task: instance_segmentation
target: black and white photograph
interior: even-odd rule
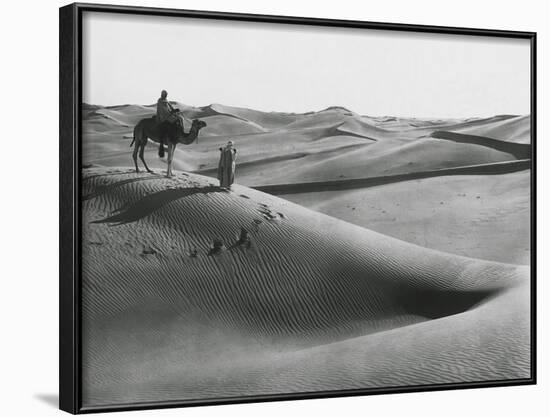
[[[390,22],[92,4],[73,4],[59,8],[59,408],[72,414],[339,397],[497,387],[536,385],[536,184],[537,170],[536,33],[516,27],[449,26]]]
[[[82,219],[82,403],[84,407],[274,395],[531,379],[530,267],[531,255],[531,39],[425,33],[91,12],[84,12],[82,19],[81,187]]]
[[[536,0],[384,1],[127,0],[74,3],[62,0],[7,1],[1,14],[3,135],[1,227],[1,415],[12,417],[56,417],[76,414],[157,417],[352,417],[533,417],[544,415],[550,386],[548,285],[550,221],[544,216],[550,206],[546,99],[550,92],[545,76],[549,67],[550,30],[544,3]]]

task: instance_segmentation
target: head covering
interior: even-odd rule
[[[227,146],[234,145],[234,142],[231,140],[230,139],[227,143]]]
[[[161,94],[161,98],[162,96],[163,98],[167,96],[167,94],[168,94],[166,90],[162,90]]]

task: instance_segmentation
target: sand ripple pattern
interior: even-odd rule
[[[528,269],[455,256],[408,244],[310,210],[281,199],[236,184],[230,192],[219,189],[211,178],[182,173],[169,180],[159,175],[130,173],[122,168],[104,176],[101,168],[85,170],[83,185],[83,352],[84,402],[86,406],[142,401],[205,398],[447,382],[529,377]],[[239,240],[241,229],[247,230],[248,241]]]

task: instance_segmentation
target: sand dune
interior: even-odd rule
[[[254,187],[257,190],[274,195],[287,195],[302,193],[315,193],[329,191],[339,191],[353,189],[362,189],[384,185],[436,177],[445,177],[461,175],[494,175],[524,171],[528,170],[531,166],[531,160],[525,158],[524,160],[500,162],[496,163],[482,164],[454,168],[440,169],[402,174],[398,174],[345,180],[321,181],[297,183],[265,185]]]
[[[289,124],[295,121],[302,116],[298,114],[274,112],[263,112],[245,108],[225,106],[220,104],[213,104],[206,107],[220,114],[227,115],[239,118],[255,124],[262,127],[267,130],[272,130]]]
[[[310,192],[295,194],[281,194],[283,198],[328,215],[422,246],[470,257],[517,264],[529,265],[531,256],[530,213],[530,172],[526,169],[514,173],[489,175],[471,172],[467,175],[449,176],[433,176],[429,178],[398,178],[391,182],[392,178],[382,178],[377,182],[375,178],[347,188],[342,186],[310,188]],[[272,193],[270,189],[263,190]]]
[[[130,144],[134,123],[155,113],[155,105],[83,106],[83,192],[83,396],[85,407],[129,402],[191,399],[503,379],[529,377],[529,268],[530,256],[530,116],[500,115],[488,118],[432,119],[361,115],[339,106],[301,114],[260,111],[217,104],[196,107],[176,102],[188,121],[198,117],[208,123],[195,144],[177,147],[173,168],[181,170],[174,179],[164,178],[165,160],[158,157],[156,144],[146,146],[145,158],[156,174],[134,174]],[[237,182],[230,193],[219,189],[215,178],[220,146],[230,139],[237,145]]]
[[[502,140],[498,140],[483,136],[478,136],[447,131],[436,131],[431,134],[432,137],[442,139],[450,140],[459,143],[464,143],[475,144],[510,154],[519,159],[529,159],[531,155],[531,145],[527,143],[520,143],[510,142]]]
[[[101,117],[115,121],[115,122],[132,128],[142,118],[153,116],[155,109],[151,107],[136,105],[123,105],[121,106],[113,106],[100,108],[88,114],[87,118],[93,118],[94,116]]]
[[[449,195],[449,187],[455,186],[455,180],[447,177],[437,181],[437,189],[423,190],[433,181],[423,181],[414,189],[420,194],[430,191],[432,207],[425,206],[405,223],[390,217],[392,202],[410,198],[408,183],[425,178],[460,175],[492,175],[530,169],[530,161],[516,158],[530,156],[529,140],[525,141],[525,128],[529,126],[531,117],[504,115],[487,118],[453,119],[449,120],[361,116],[347,109],[338,107],[302,114],[268,113],[216,104],[202,107],[194,107],[176,102],[188,119],[202,117],[209,122],[198,142],[190,146],[179,146],[175,152],[174,168],[216,177],[219,149],[228,139],[234,140],[238,150],[237,182],[276,194],[307,193],[303,195],[285,197],[343,219],[428,247],[441,247],[450,252],[481,258],[496,260],[506,260],[506,249],[511,251],[511,259],[522,264],[528,263],[527,238],[518,225],[529,224],[529,211],[518,210],[510,218],[510,226],[503,226],[508,216],[500,217],[503,222],[491,220],[481,226],[473,220],[484,217],[474,210],[458,228],[456,209],[468,214],[458,200]],[[125,105],[108,107],[84,105],[83,160],[85,166],[126,166],[132,163],[130,154],[131,122],[154,114],[154,105],[142,106]],[[468,195],[480,195],[483,202],[493,198],[493,190],[484,186],[490,183],[502,188],[507,182],[501,175],[493,178],[472,177],[468,189],[460,189]],[[527,191],[515,188],[508,199],[499,203],[497,197],[493,203],[493,209],[512,213],[516,203],[528,199]],[[423,213],[442,208],[440,202],[444,202],[438,228],[429,231],[422,224]],[[149,144],[146,149],[146,159],[151,167],[162,170],[166,160],[158,158],[156,144]],[[372,213],[361,211],[363,193],[378,204],[388,215],[377,217]],[[317,206],[317,198],[311,193],[330,192],[337,196],[340,189],[347,196],[341,200],[328,197],[327,205]],[[523,237],[511,245],[494,234],[497,230],[518,231]],[[444,242],[438,236],[455,236],[458,240],[475,233],[480,240],[462,244],[454,248],[451,239]],[[386,191],[394,200],[378,199],[369,189],[375,185],[377,195],[383,196]],[[348,206],[357,208],[355,215],[348,215]],[[441,130],[447,139],[434,138]],[[489,244],[494,236],[500,245]],[[487,136],[476,136],[464,132],[476,132]]]
[[[218,160],[218,148],[230,139],[234,141],[239,152],[238,182],[251,186],[312,181],[326,181],[403,174],[465,166],[501,162],[530,157],[530,148],[526,144],[526,134],[530,118],[504,115],[485,118],[434,120],[407,118],[362,116],[342,107],[331,107],[321,111],[298,114],[259,111],[216,104],[200,107],[194,107],[175,102],[187,119],[202,118],[209,124],[201,133],[198,143],[177,149],[174,164],[177,168],[209,175],[215,173]],[[134,125],[141,118],[154,115],[154,106],[127,105],[106,107],[86,105],[83,110],[84,122],[83,131],[84,163],[108,166],[125,166],[132,163],[127,149]],[[446,140],[431,137],[438,131],[450,132],[456,140],[457,135],[484,136],[484,141]],[[150,166],[161,169],[166,162],[156,157],[156,147],[150,144],[146,149],[146,158]]]
[[[495,121],[478,126],[467,126],[457,130],[459,133],[475,135],[488,137],[493,139],[526,144],[531,143],[531,118],[529,114],[524,116],[514,116]]]
[[[476,144],[464,144],[429,138],[410,140],[398,138],[390,138],[375,140],[368,136],[360,136],[342,131],[340,126],[333,126],[285,133],[275,132],[258,135],[241,136],[238,140],[239,148],[239,182],[251,186],[351,179],[403,174],[437,170],[449,168],[509,161],[517,159],[511,154]],[[207,157],[207,150],[202,152],[203,162],[197,172],[206,175],[216,175],[217,159]],[[226,139],[215,141],[209,138],[203,142],[204,148],[221,146]],[[201,150],[201,144],[194,149]],[[188,152],[186,147],[183,151]]]
[[[213,115],[202,118],[208,125],[201,134],[208,136],[220,136],[243,135],[257,133],[261,133],[265,131],[262,127],[241,119],[229,117],[222,115]]]
[[[442,382],[477,381],[529,376],[528,269],[507,264],[476,260],[421,248],[236,184],[231,192],[221,191],[210,178],[181,172],[171,180],[158,175],[133,173],[129,168],[86,168],[83,179],[83,351],[84,405],[281,393]],[[241,227],[248,231],[249,240],[239,241]],[[214,251],[212,244],[217,238],[226,246]]]

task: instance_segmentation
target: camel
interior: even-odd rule
[[[136,169],[136,173],[140,172],[137,161],[138,150],[139,156],[147,172],[153,173],[147,165],[144,159],[144,150],[149,137],[153,142],[159,143],[159,156],[162,148],[162,154],[164,146],[161,142],[157,124],[154,117],[139,120],[135,127],[132,141],[130,147],[135,143],[133,154],[133,158]],[[165,139],[168,145],[167,170],[166,177],[172,177],[172,162],[176,146],[179,143],[186,145],[193,143],[198,138],[199,130],[207,126],[206,122],[198,119],[193,119],[191,128],[188,133],[184,133],[183,124],[180,118],[173,126]]]

